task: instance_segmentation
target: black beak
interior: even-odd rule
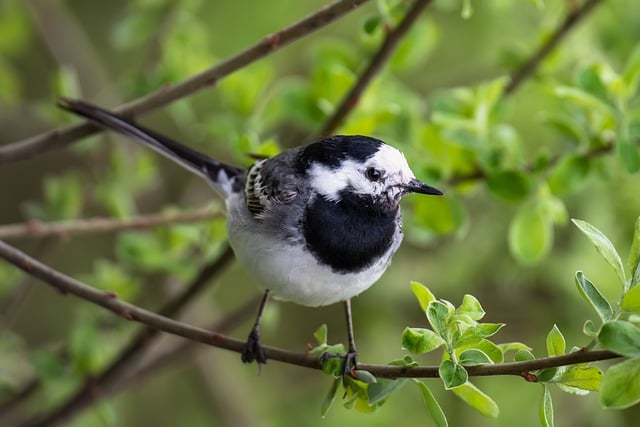
[[[423,183],[416,179],[412,179],[408,184],[404,185],[404,193],[416,193],[430,195],[445,195],[442,191]]]

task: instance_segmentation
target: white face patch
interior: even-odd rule
[[[386,144],[381,146],[377,152],[363,163],[352,160],[345,160],[337,170],[321,164],[314,164],[309,171],[309,175],[312,187],[329,200],[338,200],[340,192],[349,187],[355,194],[369,194],[375,196],[391,191],[399,191],[399,185],[407,183],[415,177],[402,153],[396,149]],[[375,168],[383,174],[379,181],[371,181],[367,176],[368,168]]]

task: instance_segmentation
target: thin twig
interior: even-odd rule
[[[569,11],[562,22],[551,35],[528,60],[512,73],[504,91],[504,95],[508,95],[516,91],[521,85],[526,80],[533,74],[540,64],[557,46],[568,33],[592,11],[593,11],[598,4],[602,3],[602,0],[588,0],[579,7]]]
[[[115,112],[131,117],[144,114],[215,84],[222,78],[304,37],[333,22],[369,0],[339,0],[308,16],[290,26],[268,36],[252,46],[234,55],[222,62],[177,84],[164,87],[148,95],[114,109]],[[78,125],[57,129],[0,147],[0,166],[32,158],[52,149],[61,148],[81,138],[100,131],[98,127],[85,122]]]
[[[151,323],[142,322],[148,327],[140,331],[120,353],[113,362],[95,377],[88,380],[70,397],[50,413],[29,421],[24,425],[31,426],[54,426],[66,420],[92,403],[96,394],[92,391],[108,385],[111,381],[116,381],[121,372],[125,372],[127,367],[141,355],[142,351],[150,345],[152,340],[156,339],[160,330]],[[23,253],[22,268],[44,281],[43,276],[53,278],[49,283],[64,294],[71,293],[86,299],[111,310],[128,320],[138,320],[138,314],[141,310],[147,313],[151,313],[119,300],[113,293],[96,290],[48,267]],[[190,285],[177,297],[168,302],[155,316],[165,319],[178,314],[186,305],[190,301],[203,290],[206,284],[223,270],[233,259],[233,253],[228,245],[217,258],[203,268]],[[12,247],[0,240],[0,248],[6,249]],[[78,286],[67,287],[71,283]]]
[[[403,19],[395,28],[391,28],[387,30],[386,38],[363,72],[359,77],[354,85],[344,97],[332,115],[326,122],[323,127],[318,136],[323,137],[332,134],[342,123],[348,114],[357,104],[362,94],[387,61],[396,48],[398,44],[417,20],[421,13],[431,2],[431,0],[416,0],[413,4],[407,11]]]
[[[136,216],[124,219],[110,218],[101,218],[79,219],[55,222],[42,222],[33,220],[23,223],[0,225],[0,239],[6,239],[56,237],[67,237],[72,234],[81,234],[138,229],[145,229],[159,226],[179,223],[202,222],[222,217],[222,213],[206,209],[167,214],[152,214]]]
[[[157,331],[162,331],[204,344],[240,353],[244,345],[244,341],[174,320],[120,300],[53,269],[43,264],[0,240],[0,256],[21,269],[64,293],[70,293],[113,312],[129,320],[140,322]],[[476,376],[499,375],[519,375],[532,371],[553,367],[610,359],[621,356],[605,350],[589,351],[583,350],[568,354],[529,361],[477,366],[468,368],[469,375]],[[437,377],[438,366],[408,367],[365,364],[359,364],[360,368],[369,371],[375,376],[392,378],[413,377]],[[306,353],[289,351],[275,347],[265,346],[265,355],[272,360],[314,369],[320,369],[320,364],[317,358]],[[28,426],[52,425],[36,422]]]

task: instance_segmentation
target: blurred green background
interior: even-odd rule
[[[574,272],[581,269],[614,301],[620,291],[615,276],[586,239],[566,218],[581,218],[602,229],[625,257],[640,208],[637,179],[613,153],[598,160],[575,186],[552,196],[561,205],[559,218],[542,227],[551,246],[528,260],[513,254],[507,238],[514,215],[548,196],[548,175],[533,176],[528,192],[506,200],[482,182],[453,186],[450,179],[478,167],[520,167],[536,160],[591,149],[608,128],[595,129],[595,114],[579,116],[553,88],[572,84],[597,63],[621,71],[640,39],[640,13],[634,0],[606,0],[571,33],[518,91],[490,107],[486,141],[501,134],[492,152],[452,143],[443,112],[464,111],[474,90],[507,75],[548,37],[576,1],[472,0],[473,13],[465,20],[459,1],[439,0],[430,6],[339,132],[364,133],[383,138],[404,151],[418,176],[443,188],[449,196],[443,206],[407,200],[405,242],[382,280],[354,301],[355,330],[361,362],[382,363],[404,356],[399,337],[405,327],[427,325],[408,283],[413,279],[428,285],[437,296],[459,304],[465,292],[477,296],[487,312],[486,322],[507,322],[496,342],[523,341],[540,357],[546,355],[545,336],[554,323],[564,332],[569,346],[587,345],[581,324],[594,315],[575,290]],[[0,146],[76,121],[54,106],[57,96],[79,97],[110,108],[191,76],[323,6],[326,2],[162,0],[114,1],[34,1],[0,0]],[[331,25],[212,86],[141,119],[146,125],[229,162],[250,164],[247,153],[273,154],[279,149],[301,144],[315,134],[382,40],[381,18],[396,23],[407,3],[379,1],[369,3]],[[72,426],[202,425],[275,426],[302,425],[430,425],[417,389],[409,383],[382,407],[371,415],[345,409],[338,400],[324,420],[318,414],[332,379],[318,372],[272,362],[261,370],[240,363],[240,355],[202,346],[73,419]],[[16,164],[0,167],[0,224],[30,220],[57,220],[105,215],[117,217],[210,206],[213,194],[204,182],[120,136],[106,133]],[[63,297],[0,262],[0,390],[7,399],[27,380],[38,374],[45,384],[35,398],[19,409],[12,420],[53,407],[86,376],[99,371],[131,335],[135,327],[77,298]],[[64,272],[99,287],[116,290],[121,297],[152,310],[172,295],[215,253],[224,237],[223,222],[218,221],[141,231],[15,241],[20,248]],[[427,380],[453,426],[537,426],[541,387],[514,377],[474,378],[474,382],[501,406],[499,419],[486,419],[444,390],[439,380]],[[330,342],[346,341],[342,305],[314,309],[274,302],[268,309],[263,329],[263,342],[303,352],[319,324],[328,323]],[[196,325],[205,326],[260,292],[240,266],[234,265],[183,316]],[[564,426],[637,425],[638,409],[604,411],[595,392],[584,398],[553,389],[556,423]],[[548,119],[570,114],[587,143],[573,142]],[[252,314],[232,335],[245,338],[253,318]],[[417,358],[423,364],[438,364],[438,358]],[[179,342],[174,338],[164,338],[160,347]],[[530,240],[541,239],[533,229]]]

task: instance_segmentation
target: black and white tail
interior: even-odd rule
[[[182,166],[207,180],[225,199],[233,192],[239,191],[242,186],[242,181],[245,173],[244,169],[233,166],[220,162],[194,150],[165,136],[137,124],[133,121],[83,101],[61,98],[58,103],[61,108],[86,118],[98,125],[114,130],[142,142],[159,153],[174,161]]]

